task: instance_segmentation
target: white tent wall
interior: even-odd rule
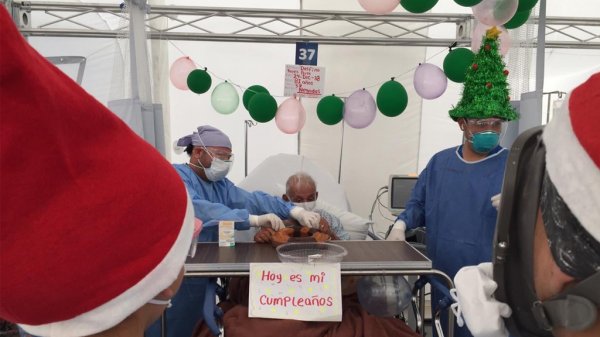
[[[123,63],[126,56],[115,39],[94,39],[63,37],[31,37],[27,40],[39,53],[46,57],[57,56],[82,56],[86,58],[85,70],[83,76],[81,86],[103,104],[114,98],[123,98],[126,92],[130,91],[125,88],[125,84],[123,69]],[[59,68],[67,73],[71,78],[75,79],[77,68],[74,64],[73,66],[59,66]]]
[[[169,56],[171,63],[181,56],[189,56],[196,62],[198,67],[206,67],[212,75],[212,86],[208,93],[197,95],[189,91],[182,91],[169,84],[170,109],[171,113],[170,130],[172,142],[183,136],[191,133],[198,126],[207,124],[217,127],[230,136],[236,161],[228,178],[237,183],[243,179],[245,171],[245,120],[252,120],[242,103],[242,96],[244,89],[257,83],[268,89],[279,104],[285,99],[283,96],[285,64],[293,64],[294,58],[295,46],[288,44],[272,44],[172,41],[169,47]],[[248,173],[270,155],[280,153],[297,153],[297,136],[281,133],[273,121],[268,123],[260,124],[248,128]],[[228,80],[242,87],[238,91],[240,95],[240,105],[236,111],[228,115],[219,114],[213,108],[210,101],[212,89],[224,80]],[[250,4],[246,1],[213,1],[202,1],[202,6],[248,8],[266,8],[299,9],[298,0],[268,0],[254,1]],[[176,163],[188,161],[187,155],[171,153],[171,160]],[[190,0],[182,1],[178,0],[169,3],[180,5],[199,6],[199,2]]]
[[[352,211],[364,217],[368,217],[379,188],[387,185],[389,175],[395,173],[416,173],[416,161],[419,143],[421,99],[416,94],[412,85],[412,69],[424,60],[425,47],[373,46],[349,46],[319,45],[319,65],[326,68],[325,92],[347,97],[356,90],[366,88],[375,99],[380,85],[394,77],[407,89],[409,99],[407,108],[399,117],[390,118],[378,112],[373,123],[364,129],[354,129],[341,123],[334,126],[328,126],[319,121],[316,115],[317,99],[302,99],[307,112],[307,122],[301,134],[301,153],[328,170],[334,177],[338,177],[347,194]],[[312,10],[324,10],[331,9],[349,11],[363,11],[357,1],[338,0],[334,1],[303,0],[303,9]],[[385,231],[390,222],[376,210],[373,215],[374,222],[382,225],[377,231]],[[384,211],[384,216],[390,217],[388,212]],[[382,201],[386,205],[386,198],[382,197]]]

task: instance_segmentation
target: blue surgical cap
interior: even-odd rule
[[[177,141],[177,146],[186,147],[191,144],[194,146],[215,147],[225,147],[231,149],[232,147],[229,137],[224,133],[218,129],[214,127],[208,125],[204,125],[197,128],[197,132],[194,132],[190,135],[185,136],[181,138]]]

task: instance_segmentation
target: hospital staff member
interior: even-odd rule
[[[508,151],[497,144],[503,121],[499,118],[478,119],[474,118],[460,118],[457,123],[463,132],[464,140],[463,144],[457,147],[444,150],[436,154],[421,173],[408,201],[404,212],[399,215],[387,240],[405,240],[405,230],[425,226],[427,254],[432,261],[433,268],[443,271],[452,278],[461,267],[491,261],[492,255],[492,244],[497,216],[497,212],[490,201],[491,197],[500,193]],[[492,135],[496,139],[488,144],[480,144],[478,135]],[[470,336],[467,328],[456,328],[454,336]],[[434,306],[440,298],[434,291],[432,302]]]
[[[461,102],[448,112],[450,116],[458,125],[463,134],[463,143],[459,146],[444,150],[434,155],[420,175],[404,211],[397,218],[386,240],[405,240],[405,230],[425,226],[427,253],[434,267],[453,277],[461,267],[492,260],[492,243],[494,235],[497,213],[490,200],[495,195],[500,193],[508,151],[499,145],[504,122],[517,118],[517,114],[506,98],[508,91],[503,95],[491,91],[481,90],[475,95],[469,92],[472,88],[467,85],[486,85],[469,81],[469,76],[477,76],[474,71],[482,71],[483,63],[478,67],[469,68]],[[490,37],[483,42],[491,47],[478,53],[497,52],[497,34],[492,31]],[[455,336],[471,336],[466,328],[455,329]],[[438,294],[433,292],[433,301],[434,311],[438,300]],[[490,87],[503,85],[507,86],[506,81],[497,83],[490,83]]]
[[[319,228],[320,214],[293,205],[281,199],[259,191],[249,192],[237,187],[226,177],[233,163],[232,145],[228,136],[213,126],[205,125],[197,128],[195,132],[179,139],[176,146],[184,147],[191,160],[185,164],[175,164],[174,166],[187,188],[193,203],[195,216],[203,221],[203,228],[198,241],[218,241],[218,221],[223,220],[233,220],[237,230],[246,230],[252,227],[270,227],[276,230],[284,227],[282,218],[293,218],[306,227]],[[167,311],[168,337],[191,336],[194,327],[202,317],[201,311],[207,278],[189,278],[184,280],[181,290],[173,300],[173,307]],[[152,328],[153,336],[157,336],[159,323]]]
[[[600,207],[600,115],[598,109],[600,105],[600,73],[596,73],[571,93],[563,106],[543,130],[534,129],[523,132],[515,142],[519,146],[511,155],[510,164],[507,169],[495,245],[500,248],[495,250],[494,265],[487,263],[462,268],[454,279],[458,294],[458,301],[465,321],[475,336],[518,337],[545,336],[600,337]]]

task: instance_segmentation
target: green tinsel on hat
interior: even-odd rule
[[[469,118],[477,119],[497,117],[508,121],[518,119],[518,113],[510,104],[509,90],[507,80],[508,70],[505,69],[505,65],[498,51],[498,37],[501,32],[495,27],[490,28],[492,29],[487,30],[481,46],[478,52],[475,56],[473,63],[467,71],[461,99],[457,106],[452,108],[449,112],[450,117],[454,120],[461,118]]]

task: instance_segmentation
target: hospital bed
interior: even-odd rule
[[[442,272],[432,269],[431,262],[418,250],[406,243],[384,241],[372,231],[372,222],[350,212],[345,191],[329,173],[308,159],[302,156],[286,154],[278,154],[268,158],[251,172],[238,186],[249,191],[260,191],[279,196],[285,193],[285,182],[289,176],[300,171],[310,174],[316,182],[319,195],[317,206],[338,217],[344,228],[350,235],[351,241],[335,242],[342,245],[350,252],[341,264],[341,275],[410,275],[421,276],[413,289],[413,309],[416,320],[414,329],[424,335],[423,319],[424,315],[424,284],[434,282],[438,286],[452,288],[452,280]],[[269,245],[253,244],[254,231],[236,231],[236,247],[218,247],[218,243],[199,243],[196,256],[186,262],[186,277],[205,277],[218,278],[249,275],[249,263],[264,263],[279,262],[274,249]],[[209,287],[204,308],[207,324],[216,336],[220,331],[216,322],[221,314],[213,299],[224,296],[223,289],[214,283]],[[439,313],[432,313],[432,316],[439,319]],[[451,322],[450,333],[451,337],[453,324]],[[438,335],[443,336],[439,330]]]
[[[355,214],[351,213],[349,203],[344,189],[331,174],[304,156],[288,154],[277,154],[267,158],[259,165],[244,179],[237,186],[251,192],[256,191],[262,191],[272,195],[280,196],[285,194],[285,184],[289,176],[300,171],[307,173],[315,180],[319,194],[316,207],[321,208],[339,218],[346,232],[350,234],[351,240],[364,240],[369,236],[374,237],[372,229],[372,222]],[[236,231],[236,242],[248,242],[253,241],[254,231]]]

